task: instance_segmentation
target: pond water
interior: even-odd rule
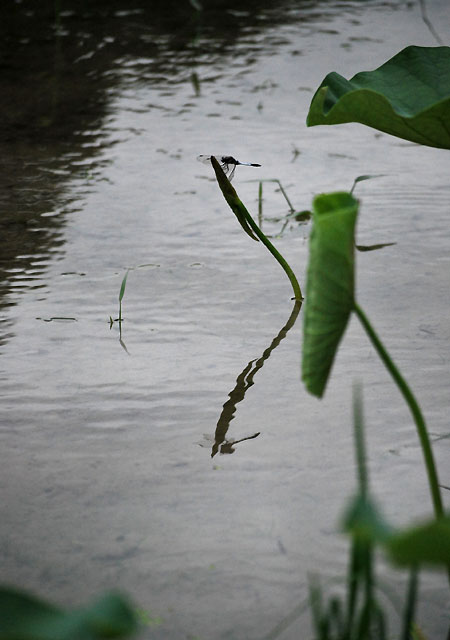
[[[59,15],[26,1],[13,3],[2,18],[1,227],[0,303],[2,308],[0,359],[2,381],[0,519],[2,581],[29,589],[64,605],[80,604],[109,587],[125,591],[152,619],[142,637],[236,639],[309,637],[309,612],[298,615],[308,592],[308,574],[317,573],[326,581],[345,574],[347,542],[338,532],[339,517],[356,484],[352,439],[352,382],[363,383],[372,488],[391,522],[403,526],[432,513],[418,439],[408,411],[356,321],[351,321],[323,401],[308,396],[300,381],[302,311],[294,324],[291,286],[276,261],[241,230],[214,181],[211,168],[195,161],[198,154],[229,153],[263,167],[237,167],[233,185],[256,218],[259,179],[280,179],[296,209],[309,209],[314,193],[349,188],[359,174],[383,174],[356,187],[362,202],[358,227],[359,244],[397,243],[380,251],[358,254],[357,296],[421,402],[430,427],[442,485],[450,486],[448,405],[450,384],[449,157],[446,151],[419,147],[357,125],[306,128],[305,119],[314,90],[331,69],[347,77],[378,66],[407,45],[435,46],[436,40],[423,19],[419,2],[330,0],[221,6],[220,11],[155,13],[139,3],[98,3],[95,9],[62,2]],[[422,574],[420,621],[431,638],[444,638],[448,628],[448,591],[443,574]],[[294,223],[273,241],[304,284],[310,225]],[[263,228],[270,235],[279,232],[289,208],[275,183],[264,183]],[[427,4],[428,17],[442,38],[450,32],[447,0]],[[402,596],[405,575],[382,566],[381,575]],[[117,322],[119,289],[128,268],[121,329]]]

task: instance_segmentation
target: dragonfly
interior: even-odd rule
[[[256,167],[260,167],[260,164],[246,162],[242,162],[236,159],[232,156],[221,155],[215,155],[215,157],[220,164],[222,169],[227,176],[230,181],[232,180],[236,167],[236,166],[240,165]],[[209,164],[211,160],[211,155],[200,155],[196,158],[202,163]]]

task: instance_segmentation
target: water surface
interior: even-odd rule
[[[351,429],[351,389],[354,379],[363,382],[372,485],[387,515],[399,526],[432,513],[421,454],[409,413],[356,321],[348,329],[323,402],[308,396],[300,382],[301,314],[293,327],[280,334],[294,311],[289,281],[264,248],[244,235],[225,203],[208,167],[194,161],[198,154],[225,153],[263,165],[260,169],[237,167],[234,185],[251,211],[257,212],[257,178],[281,180],[296,208],[307,209],[315,192],[349,188],[359,174],[385,174],[357,187],[362,202],[358,230],[359,244],[397,242],[382,251],[358,254],[358,296],[420,400],[430,425],[442,483],[450,487],[448,444],[449,358],[448,153],[422,148],[355,125],[306,129],[305,119],[313,91],[331,69],[347,77],[374,68],[409,44],[432,46],[437,44],[421,16],[419,3],[373,2],[307,2],[210,10],[201,16],[153,13],[136,3],[82,10],[67,4],[57,17],[18,2],[3,23],[4,104],[0,142],[2,227],[0,276],[2,401],[1,406],[1,580],[38,592],[62,604],[79,604],[111,586],[123,590],[160,622],[143,633],[151,638],[263,638],[307,598],[307,574],[315,571],[327,579],[344,574],[346,542],[336,533],[338,518],[355,484]],[[421,623],[432,638],[445,637],[448,598],[443,575],[423,574]],[[275,243],[305,284],[309,225],[290,225]],[[264,186],[264,231],[277,233],[289,208],[272,183]],[[445,1],[429,4],[428,12],[442,38],[450,28]],[[307,637],[309,614],[304,614],[278,637]],[[119,286],[128,268],[121,336],[117,322]],[[382,568],[383,574],[401,594],[404,576]],[[211,450],[218,430],[226,440],[223,454]]]

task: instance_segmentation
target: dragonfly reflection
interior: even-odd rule
[[[259,436],[261,432],[258,432],[253,435],[242,438],[238,440],[230,439],[219,442],[207,434],[204,434],[204,438],[203,442],[197,443],[202,447],[211,447],[211,443],[213,443],[212,454],[211,456],[212,458],[219,450],[220,454],[231,454],[235,452],[235,445],[241,442],[253,439]]]
[[[214,156],[220,164],[222,169],[227,176],[230,181],[231,181],[234,175],[235,170],[236,166],[241,165],[245,166],[260,167],[261,165],[256,163],[242,162],[238,160],[231,156],[223,155],[214,155]],[[211,160],[211,155],[200,155],[196,158],[202,163],[209,164]]]

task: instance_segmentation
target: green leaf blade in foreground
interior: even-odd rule
[[[391,537],[387,545],[387,551],[392,561],[400,565],[417,565],[421,564],[436,565],[443,567],[450,567],[450,516],[447,515],[428,522],[420,526],[410,528]]]
[[[120,596],[113,593],[107,594],[86,608],[70,611],[64,611],[32,595],[7,587],[0,587],[0,640],[100,640],[104,638],[120,638],[133,634],[138,628],[137,618],[131,606]]]
[[[392,534],[392,529],[381,514],[378,508],[371,498],[360,495],[356,495],[352,500],[347,508],[342,521],[342,529],[350,534],[354,537],[366,542],[383,544]]]
[[[323,395],[338,346],[347,325],[354,303],[354,238],[356,221],[358,210],[358,201],[345,191],[317,196],[313,202],[313,227],[310,238],[310,254],[307,279],[302,366],[302,378],[309,392],[319,397]]]
[[[342,529],[356,538],[383,547],[391,561],[400,566],[407,566],[432,565],[443,568],[450,566],[450,515],[442,516],[419,525],[400,530],[396,530],[391,527],[380,513],[372,499],[357,495],[350,503],[344,515],[342,522]]]
[[[403,139],[429,146],[450,149],[450,47],[421,47],[411,46],[404,49],[376,70],[358,73],[349,81],[335,72],[327,75],[313,97],[307,119],[307,126],[326,124],[328,125],[357,122]]]

